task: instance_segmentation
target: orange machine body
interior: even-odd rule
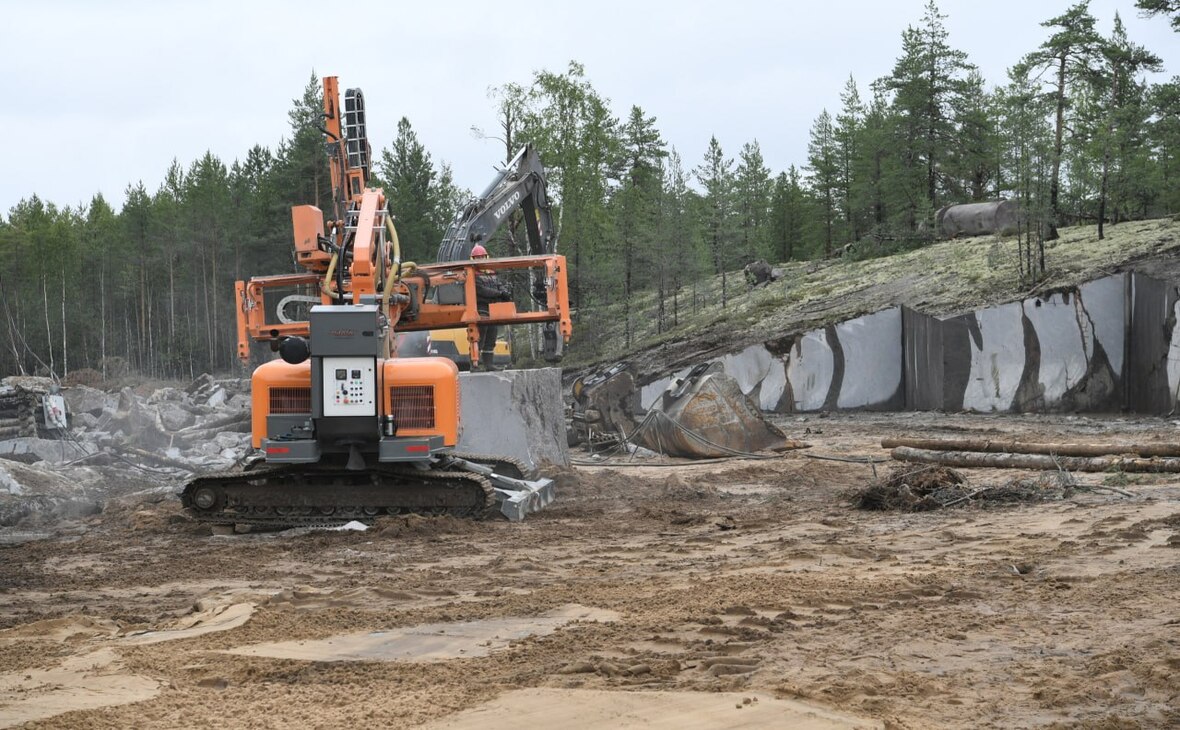
[[[311,205],[292,206],[292,217],[295,255],[298,264],[311,272],[322,272],[327,269],[332,255],[320,248],[320,240],[325,234],[324,215],[318,207]]]
[[[444,445],[452,448],[458,443],[460,400],[456,364],[448,358],[425,357],[421,358],[385,359],[380,361],[379,416],[392,415],[398,424],[398,435],[407,437],[442,436]],[[313,417],[311,377],[311,362],[289,364],[281,360],[271,360],[257,367],[252,376],[252,443],[255,448],[261,448],[263,439],[268,437],[267,418],[271,415]]]

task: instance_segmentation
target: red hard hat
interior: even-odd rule
[[[487,256],[488,254],[487,250],[480,244],[476,244],[472,249],[470,254],[472,258],[480,256]]]

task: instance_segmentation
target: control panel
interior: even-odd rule
[[[325,417],[338,416],[377,416],[376,401],[376,362],[374,358],[360,357],[323,357],[322,362],[322,375],[323,413]]]

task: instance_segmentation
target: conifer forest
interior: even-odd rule
[[[673,332],[696,307],[724,307],[741,285],[740,268],[757,258],[773,262],[843,256],[875,258],[930,244],[935,211],[949,204],[1009,198],[1021,208],[1022,274],[1034,282],[1041,272],[1037,250],[1063,226],[1086,224],[1108,227],[1132,220],[1180,213],[1180,76],[1166,76],[1159,56],[1129,36],[1118,17],[1106,36],[1085,1],[1045,15],[1039,46],[1028,48],[1004,78],[985,79],[945,29],[946,18],[932,0],[899,40],[895,64],[876,79],[847,78],[837,108],[822,110],[811,124],[805,164],[774,171],[766,165],[757,139],[701,139],[695,149],[675,149],[663,140],[659,121],[636,100],[606,99],[578,61],[498,85],[485,103],[493,105],[506,160],[527,141],[535,144],[545,164],[576,315],[574,349],[604,347],[597,335],[610,304],[631,347],[630,317],[656,323],[659,332]],[[290,206],[309,203],[329,210],[330,186],[321,125],[320,81],[313,73],[302,90],[293,88],[289,130],[282,140],[261,140],[237,159],[174,160],[156,190],[131,182],[118,202],[96,195],[83,207],[62,207],[32,192],[0,218],[0,373],[132,372],[157,378],[190,378],[202,372],[230,372],[236,367],[234,281],[252,276],[292,272]],[[375,182],[390,199],[406,259],[431,262],[448,222],[471,192],[456,187],[442,150],[425,150],[410,119],[400,119],[392,146],[373,150]],[[1139,0],[1138,9],[1174,26],[1180,43],[1180,2]],[[701,301],[693,284],[722,274],[721,296]],[[513,255],[521,237],[508,227],[495,244],[496,255]]]

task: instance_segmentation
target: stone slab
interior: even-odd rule
[[[468,373],[460,374],[461,432],[457,449],[462,452],[511,456],[521,460],[531,467],[545,465],[569,466],[569,460],[560,369],[556,368]]]
[[[1173,351],[1178,339],[1176,309],[1179,298],[1176,286],[1136,272],[1132,276],[1130,297],[1132,301],[1130,344],[1126,378],[1128,407],[1133,413],[1164,414],[1171,412],[1177,401],[1177,387],[1169,382],[1169,365],[1173,357],[1180,357],[1180,351]],[[1176,373],[1176,365],[1171,365],[1172,373]]]
[[[844,357],[844,371],[836,404],[839,409],[859,409],[896,410],[904,404],[902,372],[903,352],[901,308],[894,307],[842,322],[835,329]]]

